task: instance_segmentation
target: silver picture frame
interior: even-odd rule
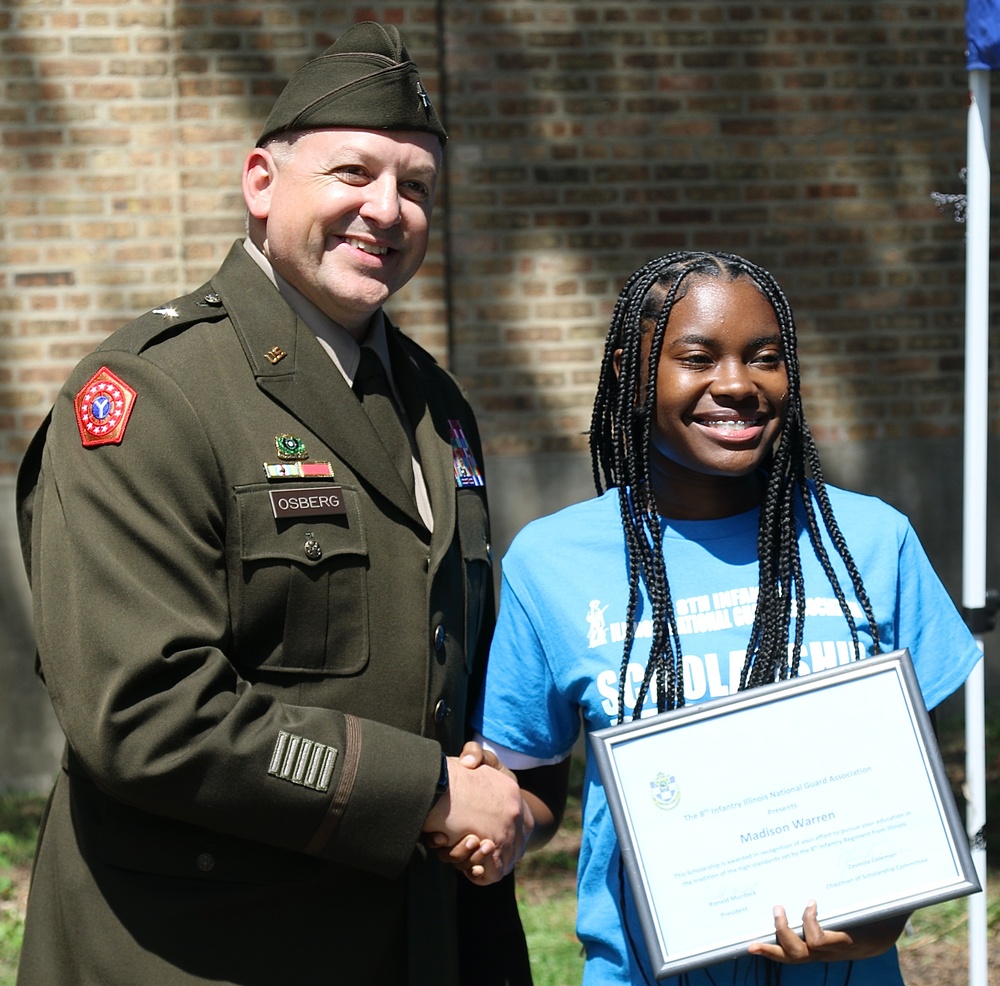
[[[756,941],[774,941],[773,906],[784,905],[791,927],[801,931],[801,914],[809,900],[817,900],[822,927],[838,929],[978,892],[980,884],[908,651],[904,649],[597,731],[590,736],[654,975],[659,979],[735,957]]]

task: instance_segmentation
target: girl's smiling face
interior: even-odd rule
[[[654,424],[650,452],[650,464],[658,503],[676,505],[670,516],[700,514],[697,498],[714,489],[731,505],[723,508],[727,513],[753,508],[759,496],[755,472],[766,460],[781,431],[788,397],[788,379],[778,323],[772,306],[749,278],[728,279],[694,274],[670,313],[657,370]],[[677,513],[678,503],[690,504]],[[648,341],[642,358],[648,358]]]

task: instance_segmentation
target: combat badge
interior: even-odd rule
[[[136,392],[105,366],[100,368],[75,397],[75,412],[83,447],[91,447],[109,444],[120,444],[137,397]]]
[[[484,481],[473,453],[467,441],[460,421],[453,419],[449,419],[449,426],[452,449],[455,480],[458,487],[484,487]]]

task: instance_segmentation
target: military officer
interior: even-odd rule
[[[24,459],[18,482],[19,522],[34,601],[39,670],[66,736],[65,756],[46,813],[33,876],[18,982],[22,986],[192,984],[449,984],[459,982],[455,876],[422,847],[475,834],[495,850],[489,865],[508,871],[532,825],[512,776],[460,762],[470,690],[481,674],[494,614],[483,453],[472,410],[453,379],[390,322],[381,305],[413,276],[423,260],[445,133],[396,29],[364,22],[295,74],[277,101],[242,171],[249,230],[207,284],[136,319],[77,366]],[[486,950],[480,982],[529,980],[519,923],[509,948]]]

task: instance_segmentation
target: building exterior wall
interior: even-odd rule
[[[31,634],[13,524],[13,479],[23,450],[73,364],[123,322],[205,281],[244,228],[239,176],[242,159],[288,75],[357,19],[397,23],[451,134],[430,253],[423,270],[390,306],[395,320],[463,379],[480,414],[499,549],[524,521],[591,492],[586,433],[608,319],[624,277],[648,258],[677,248],[717,248],[742,253],[772,270],[792,300],[799,322],[806,408],[833,480],[883,495],[911,515],[953,593],[958,593],[963,392],[964,227],[931,201],[931,192],[962,193],[967,93],[962,3],[706,0],[465,0],[318,4],[312,0],[0,0],[0,603],[5,633],[0,649],[0,750],[0,787],[34,786],[58,747],[43,695],[31,679]],[[3,710],[16,695],[17,719]]]

